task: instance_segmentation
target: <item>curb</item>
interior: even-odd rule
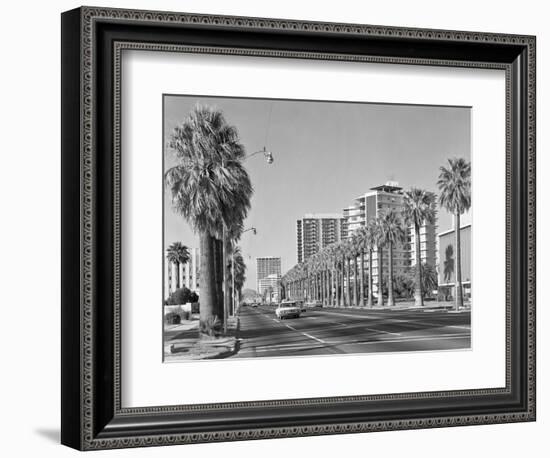
[[[236,333],[240,330],[240,321],[239,317],[236,317],[235,336],[231,345],[227,347],[227,349],[218,353],[202,357],[195,357],[188,355],[189,357],[184,359],[191,361],[197,361],[206,360],[221,359],[229,357],[238,352],[240,345],[239,339],[236,337]],[[181,352],[179,350],[174,351],[175,344],[170,345],[170,355],[176,355]],[[190,350],[193,346],[192,344],[189,348]],[[185,350],[180,353],[185,353]]]

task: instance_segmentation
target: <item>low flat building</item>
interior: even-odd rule
[[[440,292],[449,298],[454,296],[455,292],[456,264],[456,241],[455,230],[454,228],[438,234],[438,252],[439,256],[438,263],[438,283]],[[460,242],[461,268],[463,291],[464,297],[469,297],[471,293],[471,223],[460,227]]]

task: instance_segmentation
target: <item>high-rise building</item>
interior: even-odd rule
[[[297,247],[297,263],[303,262],[326,246],[341,240],[347,236],[347,228],[345,222],[345,218],[339,214],[306,214],[303,218],[297,221],[296,225]]]
[[[263,298],[269,302],[276,301],[278,300],[279,292],[279,282],[281,278],[280,274],[271,274],[266,277],[259,280],[258,294]]]
[[[401,213],[403,209],[403,190],[396,181],[389,181],[382,185],[374,187],[364,194],[356,198],[351,206],[344,209],[344,216],[346,220],[347,232],[348,237],[352,236],[354,232],[377,218],[381,211],[391,209]],[[415,238],[414,227],[410,226],[407,230],[407,237],[406,242],[393,247],[393,267],[394,275],[400,274],[416,263]],[[425,223],[420,229],[421,262],[436,266],[436,224]],[[381,261],[383,274],[385,278],[388,272],[388,255],[387,250],[383,248],[381,260],[376,250],[373,254],[373,264],[372,268],[373,282],[373,292],[377,294],[378,286],[379,261]]]
[[[185,286],[187,288],[199,294],[199,283],[200,261],[200,252],[199,248],[189,248],[189,261],[178,268],[177,264],[168,262],[165,257],[165,297],[167,297],[177,289],[178,285],[181,287]]]
[[[262,279],[270,278],[269,283],[270,284],[274,282],[276,286],[281,277],[281,258],[269,256],[270,257],[260,257],[256,258],[257,272],[256,277],[257,275],[257,290],[259,294],[263,294],[262,286],[266,287],[267,283],[261,283]]]

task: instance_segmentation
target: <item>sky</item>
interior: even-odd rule
[[[268,165],[261,153],[245,161],[254,187],[250,211],[243,227],[256,227],[257,235],[251,231],[243,234],[240,243],[247,266],[246,288],[256,289],[256,256],[278,256],[282,258],[282,273],[286,272],[297,262],[295,222],[307,213],[338,213],[371,188],[391,180],[396,181],[404,188],[417,187],[436,192],[439,167],[446,164],[448,158],[458,157],[471,158],[471,115],[469,107],[456,107],[282,100],[278,99],[222,98],[190,95],[164,95],[164,145],[168,142],[174,127],[182,123],[197,103],[212,106],[222,110],[228,123],[236,127],[248,155],[265,147],[273,153],[274,162]],[[198,236],[184,219],[173,211],[169,194],[165,188],[164,198],[165,218],[164,247],[179,240],[189,247],[199,247]],[[452,228],[452,216],[440,208],[438,216],[439,232]],[[165,170],[176,164],[175,155],[165,146]]]

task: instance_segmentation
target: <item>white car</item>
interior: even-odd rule
[[[286,302],[281,302],[275,311],[275,313],[278,319],[282,320],[282,319],[291,317],[298,318],[300,317],[301,309],[297,303],[293,301],[288,301]]]

